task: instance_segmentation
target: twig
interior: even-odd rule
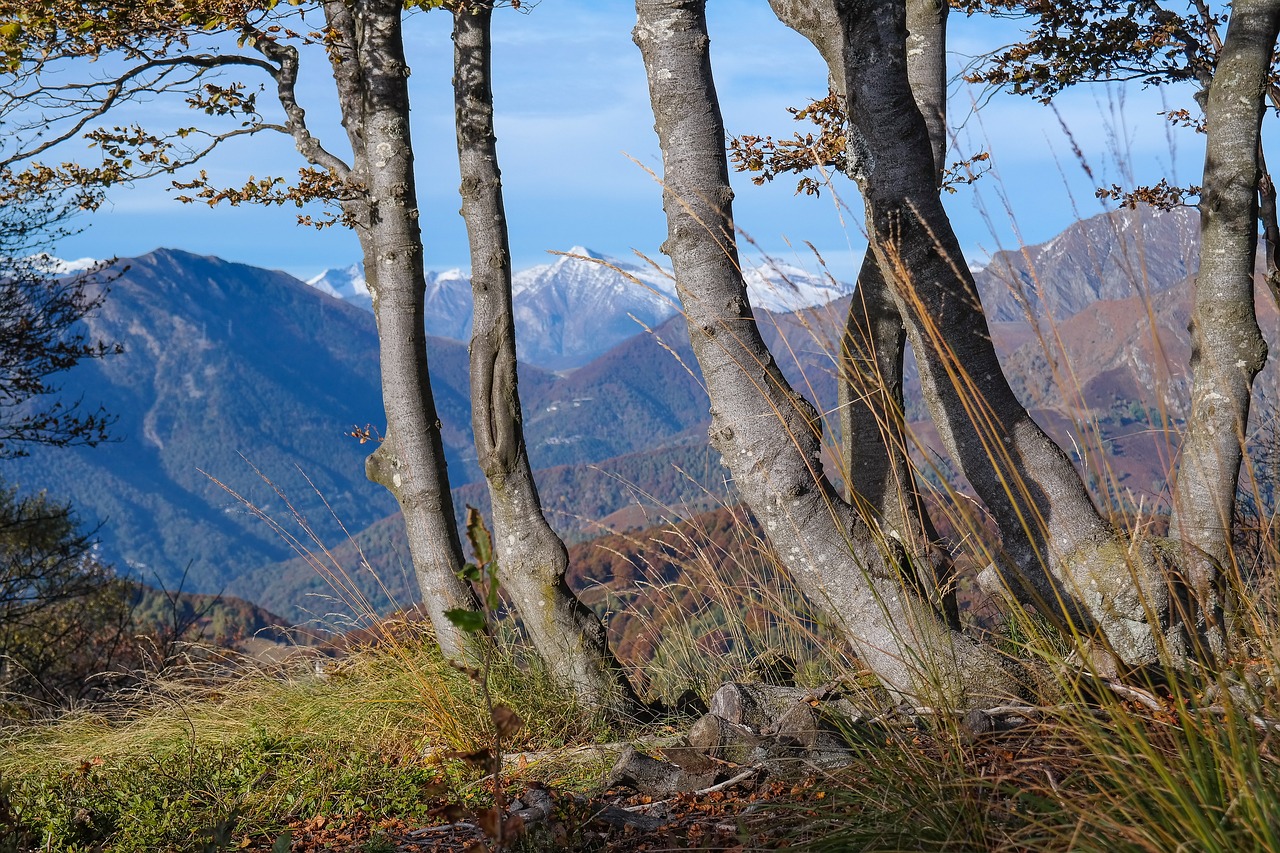
[[[1156,711],[1163,710],[1163,706],[1157,698],[1147,691],[1125,685],[1114,679],[1107,679],[1106,683],[1111,690],[1123,698],[1136,701],[1150,709]]]
[[[1255,714],[1242,715],[1256,728],[1265,734],[1274,731],[1280,731],[1280,720],[1268,719]],[[1231,712],[1225,707],[1221,705],[1213,705],[1194,710],[1198,713],[1204,713],[1219,716],[1228,716]]]
[[[458,822],[431,827],[427,827],[413,830],[407,834],[412,838],[417,838],[432,834],[449,831],[462,830],[479,831],[480,827],[475,824],[467,822]]]
[[[607,805],[592,816],[590,821],[599,820],[617,826],[632,826],[643,831],[653,831],[663,826],[667,822],[664,818],[655,816],[636,814],[629,809],[612,805]]]
[[[750,777],[762,771],[763,767],[758,765],[754,765],[734,777],[708,787],[691,792],[693,796],[698,796],[719,791],[729,787]],[[668,800],[658,800],[653,802],[637,804],[632,806],[618,807],[621,811],[634,812],[642,812],[668,803]]]

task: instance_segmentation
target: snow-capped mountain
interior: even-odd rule
[[[310,279],[306,283],[325,293],[356,305],[366,310],[372,310],[372,303],[364,273],[364,267],[361,261],[343,269],[329,269]]]
[[[776,313],[786,313],[809,307],[824,305],[852,292],[854,288],[853,284],[837,281],[830,274],[817,275],[797,266],[775,261],[768,261],[744,268],[744,277],[752,307],[758,309],[763,308]]]
[[[517,272],[512,281],[519,357],[526,362],[561,371],[583,365],[644,328],[653,328],[680,311],[671,273],[646,264],[619,260],[577,245],[546,263]],[[827,303],[852,291],[853,286],[788,264],[764,263],[744,270],[752,305],[779,313]],[[461,340],[468,339],[471,329],[471,298],[469,277],[461,270],[427,273],[426,328],[429,334]],[[370,310],[371,303],[360,263],[342,270],[328,270],[307,282],[321,290]]]
[[[72,260],[61,259],[46,253],[42,253],[19,259],[19,263],[27,263],[32,271],[54,276],[66,276],[95,269],[104,263],[100,260],[92,258],[83,258]]]
[[[471,288],[469,276],[458,268],[441,272],[427,271],[426,312],[426,330],[428,334],[459,340],[468,340],[471,330]],[[372,311],[372,300],[365,275],[363,262],[357,262],[346,268],[331,268],[308,280],[308,284],[325,293],[353,304],[365,310]]]
[[[469,340],[472,326],[472,301],[471,282],[468,274],[456,268],[440,272],[430,271],[426,273],[427,283],[425,301],[425,326],[428,334],[464,341]]]
[[[661,271],[607,257],[577,245],[550,263],[521,271],[513,277],[513,304],[517,328],[517,344],[521,358],[541,366],[560,370],[584,364],[629,337],[642,331],[642,325],[652,328],[678,312],[673,281]]]

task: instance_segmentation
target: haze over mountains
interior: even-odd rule
[[[118,414],[117,442],[97,449],[41,450],[5,466],[8,482],[70,499],[99,531],[103,557],[173,588],[188,568],[187,590],[242,594],[289,616],[308,605],[299,596],[325,588],[312,567],[290,560],[295,552],[248,504],[307,539],[289,523],[293,507],[353,572],[364,562],[407,583],[407,557],[390,495],[364,479],[363,460],[373,447],[349,436],[354,427],[382,424],[374,322],[360,302],[358,271],[330,272],[309,286],[287,275],[168,249],[133,259],[90,324],[93,335],[125,344],[126,354],[77,368],[64,383],[69,396]],[[1194,216],[1123,213],[1076,224],[1049,243],[998,256],[977,276],[984,302],[993,311],[992,334],[1016,393],[1096,478],[1101,458],[1089,445],[1106,446],[1116,486],[1138,499],[1158,491],[1170,460],[1168,437],[1152,424],[1179,418],[1186,399],[1188,272],[1194,271]],[[535,341],[524,351],[544,360],[523,366],[520,380],[530,452],[553,523],[571,537],[585,536],[601,518],[624,525],[638,522],[637,494],[672,506],[705,507],[727,493],[723,472],[706,446],[707,402],[682,320],[665,300],[671,283],[651,270],[649,289],[592,260],[560,257],[520,275],[520,335]],[[430,360],[451,475],[460,503],[485,504],[470,437],[466,346],[458,340],[469,322],[469,283],[458,271],[433,274]],[[790,313],[756,312],[784,372],[835,421],[835,348],[849,295],[833,303]],[[788,270],[784,296],[819,299],[847,288]],[[1259,420],[1275,406],[1275,367],[1269,366],[1259,378]],[[1263,304],[1263,326],[1270,337],[1277,323],[1273,307]],[[344,528],[359,540],[364,555],[347,545]],[[1026,307],[1049,307],[1029,323]],[[645,320],[646,333],[627,314]]]

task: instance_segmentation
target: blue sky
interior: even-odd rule
[[[516,267],[545,262],[546,252],[581,245],[625,258],[635,249],[655,257],[665,233],[659,185],[645,169],[661,170],[640,55],[629,37],[635,12],[628,0],[543,0],[526,15],[502,9],[495,19],[495,92],[498,140]],[[1075,220],[1102,210],[1060,127],[1059,116],[1087,156],[1098,183],[1152,181],[1170,174],[1195,184],[1203,155],[1201,139],[1184,130],[1171,140],[1157,111],[1165,108],[1160,91],[1114,87],[1087,87],[1059,99],[1056,113],[1031,101],[999,93],[973,112],[975,93],[957,82],[950,98],[957,156],[985,148],[992,152],[995,172],[946,200],[972,264],[994,249],[1044,241]],[[296,226],[294,209],[209,209],[177,204],[163,180],[116,190],[101,212],[81,219],[86,230],[57,247],[63,258],[128,256],[167,246],[283,270],[303,277],[359,259],[355,237],[337,228],[320,232]],[[714,67],[728,131],[789,135],[794,124],[784,109],[826,93],[826,70],[808,43],[776,22],[764,1],[713,0],[709,9]],[[450,81],[452,57],[447,14],[413,14],[405,32],[412,71],[413,124],[428,268],[467,267],[466,235],[460,217]],[[806,241],[816,246],[839,277],[852,279],[864,245],[856,189],[844,181],[820,198],[794,196],[792,180],[761,188],[737,175],[736,220],[763,252],[814,267]],[[226,146],[204,165],[212,177],[233,185],[251,175],[294,174],[301,161],[283,135],[265,135]],[[324,56],[304,56],[302,98],[313,127],[336,150],[342,141]],[[1008,42],[1017,34],[1009,24],[953,15],[950,42],[954,69],[976,54]],[[182,106],[158,102],[145,106],[144,119],[154,126],[192,122]],[[1190,91],[1166,90],[1167,106],[1190,106]]]

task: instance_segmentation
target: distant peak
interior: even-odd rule
[[[579,245],[571,248],[565,253],[566,255],[577,256],[598,260],[603,260],[607,256],[593,250]]]
[[[81,272],[92,269],[100,264],[99,260],[91,258],[83,258],[72,260],[64,260],[46,253],[42,253],[30,257],[31,264],[42,273],[49,275],[69,275],[76,272]]]

